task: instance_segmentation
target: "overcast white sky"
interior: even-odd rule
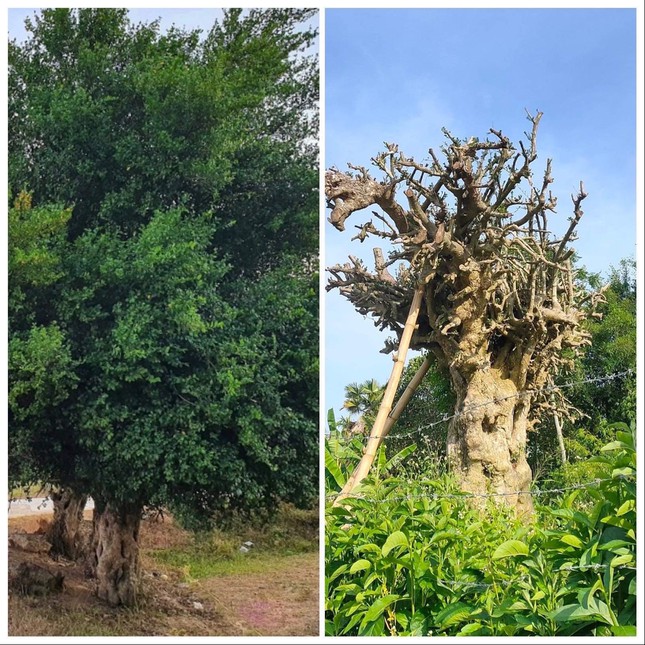
[[[558,213],[549,220],[554,231],[566,228],[571,211],[571,196],[582,179],[589,194],[575,245],[585,266],[592,271],[604,272],[623,258],[636,255],[636,13],[634,9],[428,9],[327,10],[326,20],[326,167],[346,168],[346,162],[369,166],[371,157],[382,149],[382,141],[397,142],[404,153],[424,160],[430,146],[436,150],[444,143],[440,128],[447,127],[457,136],[484,138],[490,126],[502,130],[516,143],[528,125],[524,109],[543,112],[538,141],[537,175],[541,174],[547,156],[553,158],[554,194],[559,196]],[[385,384],[392,369],[391,357],[379,353],[388,332],[378,332],[370,319],[364,319],[335,290],[326,296],[326,408],[341,409],[345,384],[375,378]],[[356,232],[354,225],[366,221],[357,215],[347,221],[344,234],[326,224],[325,267],[344,261],[350,253],[363,258],[373,268],[372,244],[349,240]]]

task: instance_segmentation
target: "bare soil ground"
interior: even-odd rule
[[[167,518],[163,522],[143,520],[141,531],[142,559],[142,590],[139,606],[132,609],[113,609],[93,596],[93,580],[86,577],[83,565],[51,558],[46,551],[34,552],[9,546],[9,576],[24,560],[39,565],[54,573],[62,572],[65,576],[63,592],[36,597],[9,592],[9,636],[307,636],[319,634],[318,553],[315,549],[293,554],[283,549],[258,551],[247,558],[236,555],[225,562],[225,567],[218,574],[192,577],[188,566],[166,564],[163,554],[180,554],[191,549],[192,537]],[[40,534],[46,529],[46,520],[41,516],[24,516],[9,519],[9,538],[21,532],[35,534],[30,539],[37,544]],[[89,530],[90,512],[86,511],[84,530]]]

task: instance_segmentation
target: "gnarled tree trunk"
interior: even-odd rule
[[[50,495],[54,506],[54,513],[53,520],[48,533],[48,538],[52,546],[52,553],[74,560],[81,555],[82,547],[80,539],[79,530],[88,496],[77,492],[70,488],[61,488],[53,491]]]
[[[97,580],[96,592],[98,597],[115,606],[132,606],[136,602],[139,585],[140,566],[138,541],[141,518],[141,507],[133,505],[129,506],[119,506],[106,502],[95,500],[93,526],[92,550],[90,567]]]
[[[463,490],[473,493],[498,495],[499,499],[515,507],[518,514],[529,513],[533,510],[531,495],[522,493],[529,491],[532,477],[531,470],[526,458],[527,416],[529,405],[528,396],[520,397],[516,386],[511,379],[503,377],[498,369],[477,370],[467,383],[455,388],[457,395],[457,414],[450,423],[447,440],[447,452],[449,464],[460,480]]]

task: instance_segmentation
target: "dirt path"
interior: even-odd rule
[[[143,585],[140,605],[137,609],[122,610],[110,608],[93,596],[93,580],[87,578],[82,564],[52,560],[45,552],[33,553],[9,547],[9,568],[14,569],[25,560],[65,574],[64,592],[44,597],[9,595],[9,636],[315,636],[319,635],[318,552],[310,552],[294,555],[262,554],[262,572],[254,571],[241,561],[239,571],[195,580],[186,580],[185,571],[160,564],[151,554],[164,549],[181,549],[191,541],[188,534],[169,522],[164,523],[143,521],[141,530]],[[48,514],[38,511],[25,515],[12,517],[9,521],[9,537],[17,532],[42,533]],[[86,512],[88,523],[92,513]]]
[[[270,574],[245,574],[218,576],[201,581],[195,585],[195,592],[210,600],[216,608],[227,614],[244,636],[265,636],[278,634],[286,636],[318,635],[318,585],[311,585],[312,580],[317,580],[319,563],[316,552],[284,557],[276,561],[274,571]]]

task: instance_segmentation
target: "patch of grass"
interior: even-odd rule
[[[88,607],[86,603],[77,607],[70,606],[60,607],[55,600],[45,604],[41,599],[25,598],[15,596],[9,599],[9,633],[13,635],[40,635],[73,637],[80,636],[131,636],[134,632],[142,634],[141,616],[138,610],[121,609],[117,611],[106,607]],[[146,622],[150,629],[152,622],[150,613],[146,611]],[[155,633],[155,629],[146,633],[151,635]]]
[[[185,581],[197,580],[220,575],[256,573],[268,573],[282,567],[288,567],[292,556],[288,554],[280,555],[268,552],[252,552],[244,554],[237,553],[231,556],[223,558],[215,552],[209,552],[201,548],[189,547],[180,549],[169,549],[151,552],[147,555],[159,563],[182,571]]]
[[[187,581],[198,580],[219,575],[254,573],[268,573],[288,564],[288,557],[318,551],[318,510],[302,510],[284,503],[270,522],[251,524],[241,518],[229,524],[227,529],[194,535],[190,544],[184,544],[162,549],[151,549],[146,551],[147,555],[160,565],[180,570]],[[240,553],[239,548],[247,540],[254,544],[249,553]]]
[[[237,541],[237,546],[246,541],[254,542],[254,550],[266,550],[276,553],[288,555],[310,552],[318,549],[318,507],[310,510],[299,509],[289,504],[282,504],[271,518],[258,519],[254,522],[245,517],[239,517],[229,521],[224,530],[219,532],[219,537],[225,537],[233,541]]]

